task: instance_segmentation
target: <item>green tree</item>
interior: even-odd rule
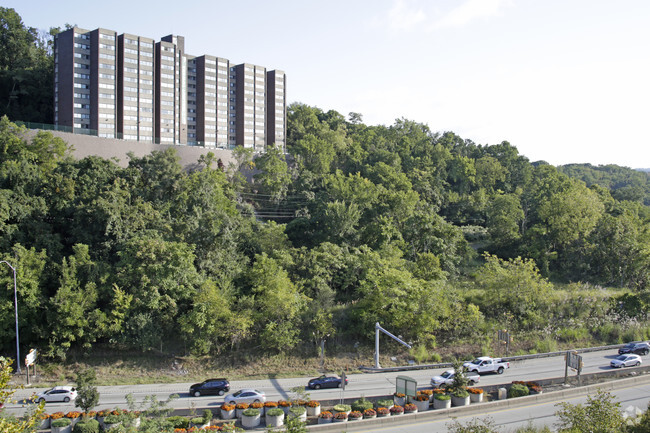
[[[599,389],[594,396],[591,395],[587,396],[587,401],[585,405],[579,404],[575,405],[565,402],[556,404],[560,409],[555,413],[559,420],[556,424],[559,432],[574,433],[619,433],[625,431],[626,427],[626,422],[622,415],[620,408],[620,403],[616,402],[614,396],[607,392]]]
[[[94,369],[90,368],[78,370],[76,374],[77,396],[75,400],[75,407],[79,407],[86,413],[88,412],[99,403],[99,393],[96,387],[96,374]]]

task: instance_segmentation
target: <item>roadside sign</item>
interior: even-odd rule
[[[25,359],[25,365],[28,367],[33,364],[35,363],[37,356],[37,350],[35,349],[31,349],[29,353],[27,355]]]
[[[396,393],[401,393],[407,396],[415,397],[417,394],[417,381],[411,377],[405,376],[397,376],[396,381]]]
[[[342,372],[340,376],[341,378],[341,389],[344,390],[346,386],[346,380],[347,380],[345,372]]]

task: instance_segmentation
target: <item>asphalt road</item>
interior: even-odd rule
[[[178,398],[169,405],[176,409],[215,408],[221,405],[224,397],[190,397],[188,393],[190,383],[110,386],[97,387],[100,393],[100,402],[96,410],[109,408],[126,407],[125,395],[132,393],[137,403],[142,403],[145,397],[153,395],[160,401],[165,400],[172,394],[178,394]],[[432,376],[441,374],[445,369],[430,369],[404,372],[348,374],[349,384],[345,390],[335,389],[308,390],[311,399],[324,400],[393,394],[395,390],[395,378],[400,375],[406,375],[416,380],[420,388],[428,387]],[[479,385],[492,385],[509,383],[516,380],[530,381],[564,376],[565,362],[562,356],[511,362],[510,369],[501,375],[487,374],[482,376]],[[231,381],[231,392],[243,388],[254,388],[264,392],[269,400],[287,399],[294,396],[290,390],[295,387],[305,387],[309,377],[296,378]],[[614,350],[583,353],[584,373],[593,373],[610,369],[609,362],[618,353]],[[73,410],[74,403],[48,403],[46,409],[48,413]],[[27,388],[16,392],[15,397],[19,401],[45,389],[43,388]],[[22,413],[25,409],[25,404],[6,405],[7,412]],[[650,362],[650,356],[645,356],[643,362]]]

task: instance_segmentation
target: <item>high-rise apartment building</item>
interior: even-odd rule
[[[239,145],[263,152],[266,146],[275,145],[285,149],[286,113],[286,77],[284,72],[246,63],[234,65],[227,59],[208,55],[194,56],[185,53],[185,39],[181,36],[165,36],[158,43],[152,39],[130,34],[120,34],[102,28],[90,31],[74,27],[55,36],[55,124],[70,127],[76,133],[95,134],[102,137],[167,144],[203,145],[209,147],[229,148]]]

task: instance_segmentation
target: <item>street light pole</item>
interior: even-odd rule
[[[16,339],[17,366],[16,373],[21,374],[20,360],[19,341],[18,315],[17,300],[17,293],[16,274],[16,270],[9,262],[2,260],[0,263],[4,263],[8,265],[12,269],[13,273],[14,285],[14,291],[15,313]]]

